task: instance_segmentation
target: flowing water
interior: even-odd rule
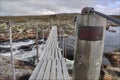
[[[109,31],[110,30],[115,30],[117,32],[110,32],[107,30],[105,34],[106,34],[105,37],[105,43],[104,48],[104,52],[112,52],[117,49],[120,48],[120,27],[110,27]]]
[[[120,48],[120,27],[110,27],[109,31],[110,30],[114,30],[117,32],[113,32],[107,31],[105,32],[106,36],[105,34],[105,39],[104,52],[113,52],[115,49]],[[33,47],[31,51],[28,51],[18,50],[19,47],[23,45],[29,45],[35,43],[35,40],[27,40],[27,41],[13,42],[13,47],[14,51],[13,52],[14,58],[16,58],[22,60],[27,60],[32,57],[36,55],[36,51],[35,46]],[[0,47],[9,48],[10,46],[8,42],[0,44]],[[10,52],[5,52],[7,53],[0,53],[0,55],[10,56]],[[42,49],[44,45],[39,45],[39,50],[40,54],[42,52],[41,48]],[[102,59],[106,61],[106,63],[108,63],[107,59],[105,58]]]
[[[13,49],[13,54],[14,58],[21,60],[25,60],[26,61],[28,59],[34,57],[32,56],[36,56],[36,51],[35,44],[32,49],[32,50],[25,51],[21,49],[22,50],[18,50],[18,48],[22,46],[27,46],[25,45],[29,46],[30,44],[34,44],[35,42],[35,40],[27,40],[27,41],[13,42],[12,47],[14,50]],[[2,43],[1,42],[0,47],[5,48],[10,48],[9,42],[4,42],[6,43]],[[10,52],[6,52],[4,53],[0,53],[0,55],[9,56],[10,56]],[[41,44],[38,45],[39,48],[39,52],[42,52],[42,47],[43,49],[44,44],[39,45]],[[40,41],[42,41],[41,39]],[[40,55],[40,54],[39,53],[39,55]]]

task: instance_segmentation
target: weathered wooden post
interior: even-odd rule
[[[38,25],[36,28],[36,48],[37,58],[37,62],[39,62],[39,55],[38,42]]]
[[[65,58],[64,47],[64,28],[62,26],[62,43],[63,51],[63,55]]]
[[[65,62],[67,57],[66,46],[67,46],[66,43],[66,38],[65,38],[64,39],[64,48],[65,52],[64,50],[65,58]],[[64,38],[66,36],[64,35]],[[64,32],[65,35],[65,31]]]
[[[62,43],[61,39],[62,41],[61,36],[61,28],[59,29],[60,31],[59,32],[59,36],[60,48],[62,47],[61,44]]]
[[[77,38],[76,43],[77,41],[76,45],[76,49],[74,57],[74,80],[98,80],[99,78],[101,65],[103,53],[104,43],[105,28],[106,24],[106,19],[100,16],[93,13],[94,14],[82,14],[77,16],[76,23],[76,32],[77,30],[76,36],[77,34],[76,40]]]
[[[10,19],[7,23],[7,24],[9,28],[9,35],[10,47],[11,60],[11,65],[12,69],[13,79],[16,80],[15,71],[14,62],[13,58],[13,54],[12,41],[12,33],[11,26],[11,22]]]
[[[53,20],[51,18],[50,23],[50,30],[53,25]]]
[[[44,26],[43,29],[42,35],[43,41],[43,45],[45,43],[44,38]]]

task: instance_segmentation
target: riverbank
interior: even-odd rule
[[[24,80],[22,79],[27,80],[28,80],[28,79],[35,67],[36,66],[28,62],[15,59],[14,58],[15,72],[16,76],[16,80]],[[12,70],[11,66],[10,57],[2,56],[0,54],[0,80],[13,80]]]
[[[102,62],[100,75],[100,79],[103,80],[119,80],[120,78],[120,73],[119,75],[120,71],[120,52],[115,52],[113,53],[104,53],[104,56],[109,60],[110,64]],[[28,61],[17,60],[19,59],[14,59],[15,69],[16,76],[16,80],[28,80],[29,77],[32,73],[35,67],[35,64],[31,64],[31,62],[30,61],[26,62]],[[11,68],[10,57],[8,57],[0,55],[0,80],[13,80],[12,72]],[[66,61],[69,74],[71,75],[72,78],[73,76],[73,66],[74,60],[71,60],[73,61],[67,59]]]

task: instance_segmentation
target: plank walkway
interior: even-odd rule
[[[57,27],[55,26],[53,26],[50,32],[49,36],[47,40],[46,45],[43,51],[42,55],[41,55],[39,60],[40,60],[38,64],[34,70],[32,74],[29,79],[30,80],[70,80],[70,79],[67,69],[66,65],[65,60],[61,54],[61,51],[59,47],[58,46],[57,30]]]

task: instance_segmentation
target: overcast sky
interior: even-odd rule
[[[103,13],[110,15],[120,15],[120,0],[0,0],[0,16],[13,15],[11,16],[22,15],[44,15],[48,14],[65,13],[80,13],[82,8],[87,7],[85,6],[90,7],[94,7],[95,9],[96,10]]]

